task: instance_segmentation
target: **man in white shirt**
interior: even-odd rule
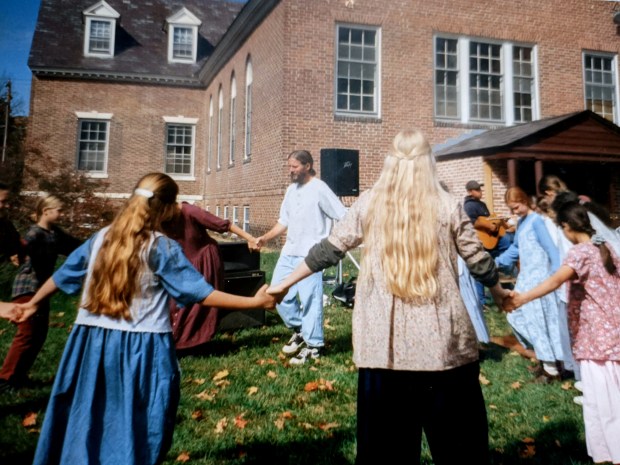
[[[332,220],[341,219],[346,212],[346,208],[325,182],[315,177],[316,173],[313,167],[313,158],[307,150],[297,150],[288,155],[288,167],[292,182],[287,189],[281,206],[278,220],[271,230],[256,240],[259,248],[270,240],[286,232],[286,241],[274,270],[271,284],[277,284],[290,274],[305,257],[312,246],[329,235]],[[319,358],[324,344],[323,319],[323,281],[322,272],[317,272],[291,287],[288,293],[276,307],[286,326],[295,332],[282,350],[286,355],[296,355],[291,358],[290,363],[296,365],[304,364],[307,360]]]

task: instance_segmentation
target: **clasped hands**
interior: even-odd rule
[[[523,305],[525,303],[522,295],[513,290],[502,289],[502,291],[497,293],[492,292],[493,297],[497,305],[505,312],[511,312]]]
[[[14,323],[21,323],[31,317],[36,311],[36,307],[28,304],[29,303],[22,304],[18,304],[10,302],[0,302],[0,317],[8,320]]]

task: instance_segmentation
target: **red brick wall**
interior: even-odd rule
[[[164,115],[198,117],[196,149],[196,181],[179,182],[183,194],[204,195],[203,205],[215,213],[215,206],[239,206],[240,215],[244,204],[251,207],[252,233],[262,233],[274,224],[288,179],[285,156],[294,149],[306,148],[312,152],[320,176],[320,148],[351,148],[360,150],[360,190],[369,188],[377,178],[391,140],[401,128],[416,127],[424,131],[434,145],[481,126],[439,123],[433,119],[433,33],[443,33],[536,44],[538,48],[538,91],[542,118],[584,109],[582,73],[582,50],[592,50],[619,53],[620,45],[613,19],[614,3],[595,0],[524,0],[517,2],[489,2],[485,0],[453,0],[449,2],[430,2],[426,0],[361,0],[320,2],[304,0],[282,0],[205,89],[197,90],[156,86],[34,79],[31,135],[42,142],[47,152],[72,164],[75,158],[76,120],[74,111],[96,111],[113,113],[109,168],[110,192],[127,193],[141,173],[162,169]],[[334,117],[333,98],[336,26],[338,22],[379,26],[381,30],[381,118],[372,120]],[[213,95],[215,120],[220,85],[224,93],[222,170],[217,171],[211,159],[212,172],[206,175],[209,98]],[[439,173],[457,197],[464,195],[464,183],[470,179],[483,179],[484,167],[479,157],[439,163]],[[253,117],[251,162],[243,163],[245,92],[245,62],[250,55],[253,63]],[[234,72],[237,83],[236,159],[233,166],[228,167],[230,77]],[[493,203],[498,214],[503,212],[503,192],[506,182],[505,165],[493,162]]]

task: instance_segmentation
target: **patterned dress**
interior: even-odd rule
[[[540,215],[533,212],[519,220],[513,245],[505,252],[496,259],[496,263],[502,268],[510,267],[519,261],[519,272],[515,285],[515,291],[521,293],[530,290],[552,275],[559,265],[559,258],[558,251],[553,242]],[[548,362],[564,359],[561,340],[559,307],[556,293],[555,292],[534,300],[507,315],[507,319],[517,337],[523,345],[533,348],[538,360]]]

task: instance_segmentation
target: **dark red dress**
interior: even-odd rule
[[[180,243],[185,255],[193,265],[216,290],[222,290],[224,279],[224,267],[217,241],[210,237],[207,230],[223,233],[229,231],[230,222],[212,214],[198,207],[183,202],[181,208],[181,215],[169,235]],[[171,315],[173,334],[177,349],[189,349],[205,343],[212,339],[217,327],[219,309],[215,307],[204,307],[197,304],[189,308],[178,307],[175,302],[171,301]]]

